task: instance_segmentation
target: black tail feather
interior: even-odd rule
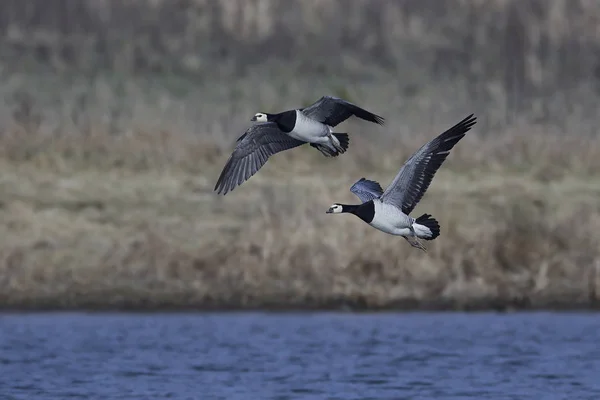
[[[430,229],[432,233],[432,237],[422,237],[422,239],[427,240],[433,240],[440,235],[440,227],[438,221],[429,214],[424,214],[417,218],[416,217],[415,223],[422,225]]]
[[[344,151],[344,152],[348,149],[349,145],[349,140],[350,142],[349,135],[346,133],[333,133],[333,134],[338,140]]]
[[[311,147],[315,148],[321,152],[321,153],[327,157],[336,157],[344,153],[348,149],[349,143],[349,135],[345,133],[332,133],[338,140],[343,150],[342,152],[337,151],[332,149],[327,146],[319,144],[313,143],[310,144]]]

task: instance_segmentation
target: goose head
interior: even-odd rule
[[[251,121],[256,122],[267,122],[268,120],[268,115],[265,113],[259,113],[261,112],[257,113],[252,117]]]
[[[342,213],[346,211],[347,212],[342,204],[334,203],[334,204],[330,206],[330,208],[325,212],[328,214],[335,214]]]

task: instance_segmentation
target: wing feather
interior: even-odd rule
[[[472,114],[467,117],[423,146],[412,155],[404,164],[392,182],[381,196],[381,201],[397,206],[407,215],[414,209],[428,188],[435,174],[448,156],[450,151],[466,134],[476,122],[476,118]]]
[[[383,190],[378,182],[370,180],[368,180],[363,177],[357,181],[351,186],[350,191],[354,194],[364,203],[373,199],[378,198],[383,194]]]
[[[313,104],[300,110],[306,115],[313,119],[333,127],[339,124],[352,116],[355,116],[364,120],[382,125],[384,124],[384,118],[372,113],[345,100],[331,96],[323,96]]]
[[[253,124],[247,129],[245,133],[236,140],[236,146],[226,163],[218,179],[214,189],[218,193],[224,195],[231,191],[257,173],[260,168],[268,161],[269,157],[277,153],[305,144],[305,142],[295,139],[287,135],[280,130],[275,123],[271,122]]]

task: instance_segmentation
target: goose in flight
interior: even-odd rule
[[[348,133],[334,133],[332,128],[353,116],[371,122],[383,125],[385,119],[345,100],[330,96],[324,96],[308,107],[284,111],[278,114],[258,113],[253,116],[251,121],[257,122],[249,127],[243,135],[237,139],[235,149],[229,158],[218,179],[214,190],[224,195],[250,178],[266,163],[269,157],[277,153],[308,143],[327,157],[335,157],[347,150],[349,143]]]
[[[360,199],[361,204],[351,205],[335,203],[328,209],[327,213],[335,214],[342,213],[352,213],[373,227],[388,234],[404,237],[412,246],[427,251],[420,239],[433,240],[439,236],[440,232],[439,224],[430,214],[424,214],[415,219],[409,215],[421,199],[428,188],[435,174],[448,156],[450,151],[465,135],[476,122],[476,117],[472,114],[467,117],[420,148],[406,161],[390,185],[384,191],[378,182],[362,178],[351,186],[350,191]]]

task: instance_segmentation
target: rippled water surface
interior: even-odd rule
[[[600,314],[517,313],[513,314],[338,314],[332,313],[300,314],[50,314],[0,314],[0,399],[15,399],[280,399],[600,399]]]

